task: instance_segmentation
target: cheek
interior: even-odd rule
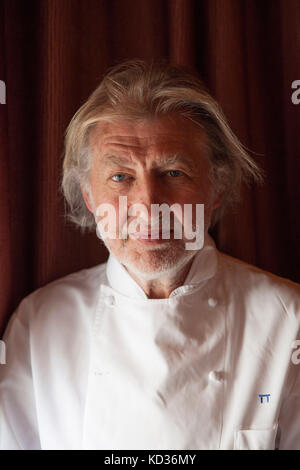
[[[178,202],[183,205],[184,204],[199,204],[210,205],[212,192],[212,188],[209,184],[205,182],[206,183],[200,183],[196,186],[192,188],[186,188],[182,187],[182,190],[177,192],[172,199],[176,202]]]
[[[90,183],[95,202],[109,202],[107,199],[109,195],[107,189],[106,178],[102,168],[100,168],[95,164],[92,169],[90,175]]]
[[[206,179],[199,184],[201,184],[199,193],[200,193],[201,202],[206,206],[211,207],[213,199],[214,192],[212,184],[210,181]]]
[[[104,230],[106,234],[106,238],[110,239],[114,239],[119,238],[119,234],[124,231],[124,225],[127,221],[127,213],[128,209],[127,205],[126,198],[120,197],[114,193],[111,194],[103,189],[97,193],[96,206],[96,217],[99,231]]]
[[[100,204],[105,203],[109,203],[113,205],[115,205],[114,195],[111,195],[111,193],[106,186],[104,181],[103,178],[98,178],[94,175],[90,178],[91,189],[96,206],[96,207]]]
[[[199,224],[200,220],[199,219],[201,213],[202,215],[202,208],[197,211],[197,204],[201,204],[205,206],[203,210],[204,214],[204,225],[207,226],[210,224],[211,215],[213,208],[213,200],[214,202],[213,193],[214,195],[213,189],[211,183],[206,181],[205,182],[201,181],[203,182],[199,182],[199,186],[196,190],[192,191],[185,196],[184,204],[181,204],[183,208],[185,204],[191,204],[192,208],[191,212],[187,211],[187,214],[191,214],[186,219],[188,224],[192,221],[193,224]]]

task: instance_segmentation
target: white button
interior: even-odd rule
[[[105,303],[109,306],[113,306],[115,304],[115,300],[113,296],[108,296],[107,298],[106,296]]]
[[[215,371],[211,371],[209,374],[209,379],[214,382],[222,382],[222,372]]]
[[[218,303],[216,299],[212,298],[209,298],[208,301],[208,305],[211,307],[215,307],[217,304]]]

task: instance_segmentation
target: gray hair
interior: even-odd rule
[[[204,129],[208,142],[208,155],[211,165],[210,177],[216,189],[223,192],[222,202],[213,215],[213,222],[216,222],[230,205],[239,199],[241,182],[262,182],[262,172],[231,130],[220,107],[207,91],[201,80],[181,66],[174,66],[161,62],[149,63],[139,60],[130,60],[113,67],[104,77],[100,84],[75,114],[66,130],[62,181],[61,188],[68,206],[67,217],[83,229],[95,229],[95,217],[88,209],[82,195],[81,186],[90,194],[89,177],[91,166],[91,152],[89,148],[89,136],[92,130],[99,121],[111,121],[117,119],[127,119],[139,120],[176,113],[189,119]]]

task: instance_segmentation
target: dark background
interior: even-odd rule
[[[6,104],[0,106],[0,316],[2,328],[16,306],[24,296],[48,282],[66,274],[105,261],[107,253],[94,233],[82,236],[79,231],[64,222],[64,204],[59,189],[62,159],[64,131],[73,114],[98,84],[107,68],[125,58],[167,59],[171,62],[192,66],[199,72],[214,97],[220,102],[234,131],[267,175],[264,186],[244,190],[241,204],[223,219],[213,231],[219,249],[264,269],[299,282],[299,211],[300,105],[293,105],[291,83],[300,78],[299,60],[300,46],[300,0],[23,0],[0,0],[0,79],[5,81],[7,89]]]

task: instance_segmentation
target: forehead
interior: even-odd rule
[[[129,153],[139,155],[170,153],[183,153],[193,155],[193,153],[199,154],[199,150],[206,148],[207,140],[204,131],[200,126],[188,119],[181,116],[168,116],[145,119],[137,121],[122,119],[111,122],[98,122],[92,132],[90,139],[90,144],[92,148],[96,150],[99,156],[103,156],[110,153],[125,154]]]

